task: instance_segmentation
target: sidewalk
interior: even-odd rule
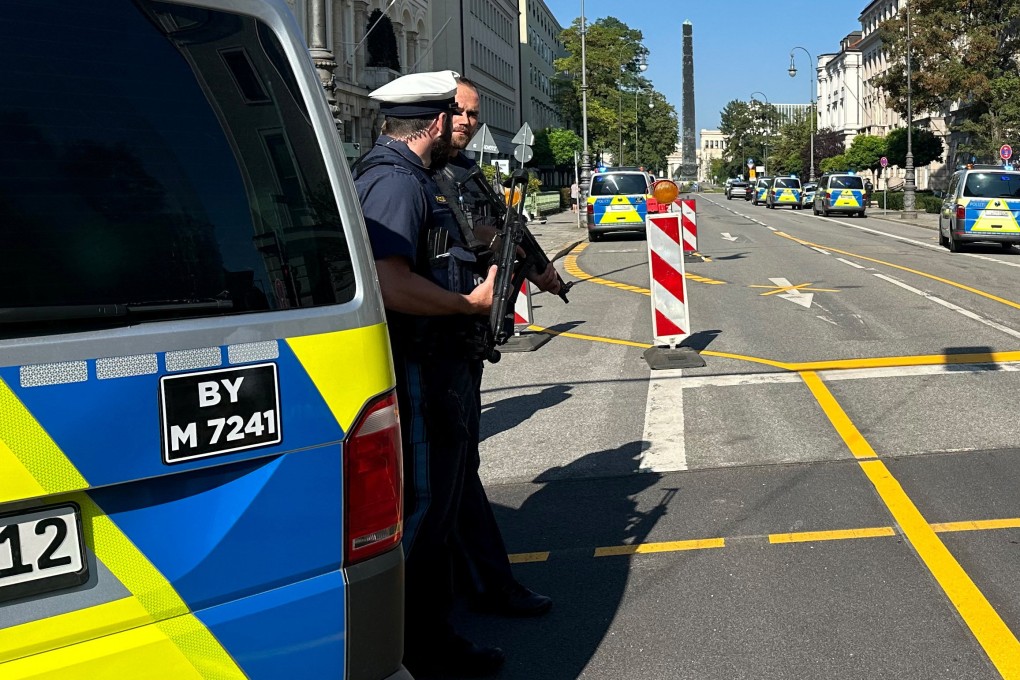
[[[867,216],[870,219],[879,219],[900,224],[909,224],[933,230],[938,230],[939,226],[939,214],[935,213],[927,213],[923,211],[917,211],[917,216],[916,220],[907,220],[902,218],[902,211],[890,210],[887,213],[880,208],[874,207],[868,209]]]

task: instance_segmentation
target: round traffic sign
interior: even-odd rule
[[[880,158],[880,166],[883,168],[887,167],[889,163],[887,157],[884,156]]]
[[[532,158],[534,154],[533,149],[530,147],[522,144],[516,147],[513,153],[514,158],[522,164],[529,162]]]
[[[1012,155],[1012,150],[1011,146],[1007,144],[1003,144],[1000,148],[999,152],[1000,156],[1003,160],[1009,160]]]

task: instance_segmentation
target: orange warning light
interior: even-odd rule
[[[669,204],[676,200],[679,193],[679,188],[672,180],[660,179],[655,182],[652,187],[652,194],[658,203]]]

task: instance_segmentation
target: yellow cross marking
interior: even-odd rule
[[[801,284],[785,286],[773,285],[751,285],[748,287],[757,288],[765,288],[774,289],[759,295],[764,296],[793,291],[835,292],[841,292],[835,289],[826,289],[812,288],[812,283]]]

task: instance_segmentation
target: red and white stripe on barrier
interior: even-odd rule
[[[514,310],[514,316],[515,334],[519,334],[522,329],[533,323],[530,283],[525,280],[515,301]]]
[[[681,235],[681,215],[673,214],[648,215],[646,225],[649,262],[653,337],[656,344],[665,344],[672,348],[681,342],[690,332],[690,326],[684,270],[683,243]]]
[[[692,252],[697,251],[697,232],[696,199],[681,199],[681,211],[683,234],[683,248],[685,252]]]

